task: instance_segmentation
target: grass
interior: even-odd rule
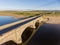
[[[0,15],[17,15],[30,16],[40,14],[40,15],[53,16],[60,16],[60,11],[0,11]]]

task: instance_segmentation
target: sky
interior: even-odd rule
[[[60,10],[60,0],[0,0],[0,10]]]

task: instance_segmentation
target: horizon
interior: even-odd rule
[[[21,11],[34,10],[60,10],[60,0],[0,0],[0,11],[9,10],[15,10],[20,11],[21,9]]]

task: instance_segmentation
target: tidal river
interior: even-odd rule
[[[19,20],[14,18],[15,17],[9,16],[0,16],[0,26],[11,23],[17,21]],[[22,18],[18,19],[21,20],[22,20]]]
[[[27,45],[60,45],[60,24],[47,24],[49,23],[45,24],[41,26],[40,26],[38,30],[32,38]]]

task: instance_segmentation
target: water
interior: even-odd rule
[[[13,18],[15,17],[9,16],[0,16],[0,26],[10,23],[11,23],[17,20],[18,19]]]
[[[32,38],[28,43],[27,45],[60,45],[60,24],[45,24],[41,26],[41,28],[40,26],[38,30]]]

